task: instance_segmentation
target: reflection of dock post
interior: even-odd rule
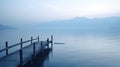
[[[51,48],[53,48],[53,35],[51,35]]]
[[[35,43],[33,43],[33,60],[35,57],[35,49],[36,51],[35,47]]]
[[[20,62],[20,67],[24,66],[23,65],[23,56],[22,49],[19,50]]]
[[[35,54],[36,47],[34,42],[32,46],[33,46],[33,52],[32,57],[31,66],[34,67],[34,66],[35,62],[34,64],[35,60],[36,52]]]

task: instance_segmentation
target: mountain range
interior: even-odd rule
[[[37,24],[39,25],[36,25],[40,27],[38,28],[45,29],[68,29],[72,30],[72,29],[87,30],[103,30],[101,31],[106,30],[119,30],[120,28],[120,17],[113,17],[101,18],[97,18],[91,19],[80,17],[75,17],[75,18],[68,20],[54,21]]]
[[[0,30],[12,29],[14,28],[11,27],[6,25],[0,24]]]

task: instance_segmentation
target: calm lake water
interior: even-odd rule
[[[27,40],[30,39],[31,36],[36,37],[39,35],[41,40],[47,40],[45,39],[51,36],[49,35],[53,35],[54,37],[54,43],[65,43],[63,44],[54,44],[54,46],[53,50],[49,55],[49,59],[46,59],[44,63],[43,62],[43,67],[120,67],[120,32],[116,32],[110,31],[106,32],[94,31],[90,31],[72,30],[41,30],[37,29],[39,30],[27,30],[29,31],[21,30],[8,30],[0,31],[0,49],[4,47],[5,46],[4,42],[7,41],[8,41],[10,45],[14,44],[21,41],[20,40],[21,36],[23,39],[23,40]]]

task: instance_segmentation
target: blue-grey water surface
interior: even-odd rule
[[[23,39],[23,40],[27,40],[30,39],[31,36],[36,37],[39,35],[40,35],[40,40],[46,40],[47,37],[51,37],[49,36],[52,35],[54,36],[54,43],[65,43],[63,44],[54,44],[54,46],[53,50],[49,55],[49,59],[45,60],[43,67],[120,67],[120,36],[119,32],[114,32],[110,31],[106,32],[96,32],[90,31],[72,30],[51,30],[53,31],[47,30],[41,30],[37,29],[39,30],[28,30],[30,31],[22,30],[8,30],[0,31],[0,49],[1,49],[5,46],[4,42],[7,41],[8,41],[10,45],[14,44],[21,41],[20,40],[21,36]]]

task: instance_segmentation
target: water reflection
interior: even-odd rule
[[[52,49],[50,48],[46,48],[48,49],[45,49],[43,54],[42,55],[38,55],[36,59],[35,58],[35,62],[34,67],[44,67],[44,63],[47,59],[49,62],[49,55],[52,51]]]
[[[20,39],[13,36],[17,35],[15,36],[19,35],[20,37],[24,37],[25,40],[28,40],[31,35],[35,36],[35,37],[39,35],[41,39],[47,39],[45,38],[52,34],[53,36],[54,34],[54,40],[55,42],[53,50],[53,54],[52,56],[48,54],[51,54],[51,52],[48,52],[47,55],[42,58],[39,55],[35,62],[35,66],[33,67],[120,67],[120,32],[116,33],[117,32],[92,32],[78,31],[80,30],[74,31],[41,31],[39,30],[38,32],[34,31],[28,32],[25,31],[21,32],[22,31],[15,33],[8,33],[13,35],[11,35],[6,34],[1,35],[2,38],[9,39],[8,41],[10,41],[12,37],[13,41],[13,43],[17,42],[16,40]],[[9,36],[6,38],[6,35]],[[63,43],[65,44],[60,44]],[[28,33],[30,34],[27,34]],[[46,37],[43,37],[44,36]]]
[[[23,66],[24,67],[44,67],[44,62],[47,60],[49,60],[49,55],[52,51],[52,48],[46,48],[42,51],[44,52],[39,53],[34,59],[32,59]]]

